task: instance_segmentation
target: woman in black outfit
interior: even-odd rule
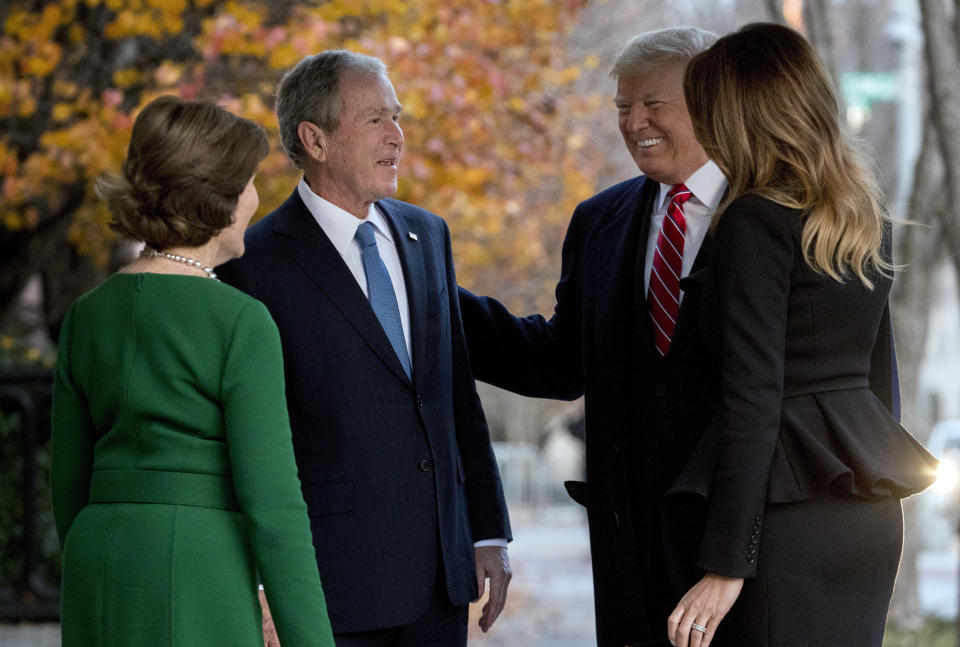
[[[708,645],[722,619],[737,645],[784,647],[880,647],[902,545],[901,498],[922,491],[933,481],[936,462],[899,424],[894,414],[898,398],[888,305],[892,276],[890,229],[875,179],[841,131],[834,88],[810,44],[795,31],[779,25],[757,23],[726,36],[689,62],[683,84],[698,141],[729,179],[729,193],[714,217],[715,243],[711,271],[701,278],[704,334],[714,337],[722,362],[722,398],[718,420],[694,454],[674,492],[704,495],[709,504],[699,564],[708,574],[685,595],[667,622],[671,642],[682,647]]]

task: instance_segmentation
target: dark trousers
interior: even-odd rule
[[[902,549],[902,511],[900,501],[894,498],[875,500],[824,496],[807,501],[784,504],[768,504],[765,510],[756,577],[746,580],[739,599],[724,622],[739,647],[881,647],[886,617]]]
[[[345,633],[338,633],[334,635],[336,647],[467,647],[468,606],[454,606],[449,599],[441,570],[435,585],[431,602],[424,614],[414,622],[406,625],[375,630]]]

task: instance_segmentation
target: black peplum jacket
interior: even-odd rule
[[[765,504],[802,501],[826,494],[867,498],[905,497],[921,491],[933,482],[937,461],[897,422],[899,397],[888,301],[892,277],[873,274],[874,289],[865,288],[854,275],[840,282],[814,270],[804,259],[801,243],[802,213],[752,194],[733,201],[717,224],[712,265],[684,280],[688,298],[699,298],[701,332],[722,365],[721,411],[709,427],[668,496],[672,497],[697,496],[708,500],[706,527],[700,553],[701,568],[732,577],[753,577]],[[884,254],[890,258],[890,231],[885,232]]]

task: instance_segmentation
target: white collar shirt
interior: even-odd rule
[[[713,161],[708,161],[688,178],[684,183],[691,192],[692,196],[683,206],[686,225],[681,278],[688,276],[709,229],[713,215],[722,198],[727,186],[727,180]],[[666,199],[672,185],[661,183],[654,207],[647,243],[644,272],[644,294],[648,293],[651,273],[657,238],[669,204]]]
[[[365,218],[361,220],[348,212],[314,193],[305,180],[301,179],[298,188],[299,195],[315,220],[329,239],[358,283],[365,296],[369,297],[368,285],[362,259],[362,253],[359,245],[354,239],[358,226],[365,222],[370,222],[374,225],[376,242],[379,253],[390,277],[397,299],[406,346],[412,364],[415,359],[412,354],[409,306],[403,271],[397,248],[389,226],[384,217],[372,203]]]

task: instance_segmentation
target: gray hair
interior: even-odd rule
[[[718,38],[717,34],[694,27],[678,27],[655,30],[643,33],[631,39],[619,56],[611,69],[610,76],[617,80],[623,77],[645,74],[654,69],[667,65],[680,63],[684,65],[697,54],[709,48]]]
[[[343,105],[339,83],[345,74],[355,71],[387,76],[387,68],[379,58],[345,50],[329,50],[305,57],[285,74],[278,88],[276,105],[282,148],[297,168],[303,168],[305,153],[297,131],[300,122],[307,121],[315,124],[328,134],[338,130]]]

